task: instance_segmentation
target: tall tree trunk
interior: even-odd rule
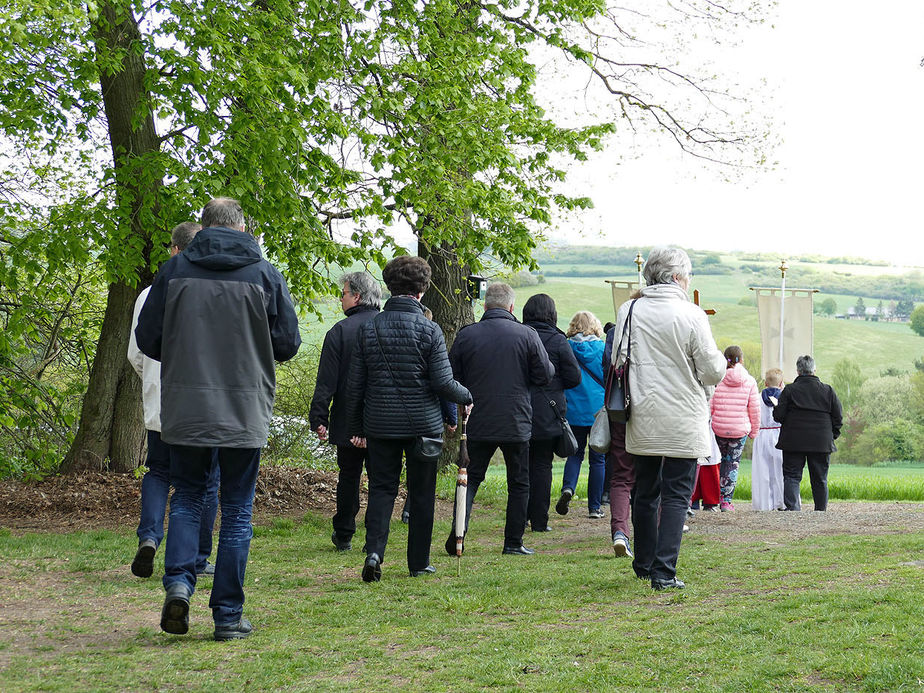
[[[143,52],[137,50],[141,37],[136,19],[127,4],[110,1],[101,4],[98,16],[91,27],[96,48],[100,79],[116,176],[116,186],[119,208],[129,210],[120,223],[129,225],[132,234],[142,239],[145,269],[139,270],[137,287],[118,281],[109,286],[106,311],[82,409],[79,427],[73,443],[62,465],[62,471],[99,470],[107,467],[116,471],[129,471],[140,462],[144,435],[140,382],[126,358],[134,302],[141,288],[151,282],[149,263],[153,230],[150,220],[157,218],[157,200],[162,181],[162,176],[142,175],[145,157],[158,151],[160,147],[150,105],[150,96],[144,86],[145,67]],[[114,54],[121,54],[121,62],[113,69],[111,59]]]
[[[450,349],[460,328],[474,321],[473,303],[468,299],[467,277],[469,273],[468,267],[460,261],[453,247],[446,243],[435,246],[420,243],[418,254],[429,262],[432,272],[431,287],[425,294],[422,301],[432,311],[434,320],[442,328],[448,349]]]
[[[459,259],[451,245],[445,243],[438,246],[429,246],[425,243],[420,243],[418,254],[427,260],[432,270],[431,287],[424,295],[422,302],[432,311],[434,321],[438,323],[443,331],[447,346],[447,350],[451,348],[457,333],[464,326],[474,322],[473,304],[467,297],[467,282],[468,268]],[[459,432],[452,436],[446,436],[443,451],[438,462],[439,469],[456,463],[458,456],[458,440]]]

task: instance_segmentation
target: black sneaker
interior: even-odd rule
[[[135,556],[131,565],[131,572],[136,576],[142,578],[147,578],[151,576],[153,572],[153,561],[156,551],[156,545],[153,539],[145,539],[140,542]]]
[[[166,590],[166,595],[161,614],[161,629],[168,633],[180,635],[186,634],[189,628],[188,621],[190,591],[184,583],[174,582]]]
[[[566,515],[568,512],[570,502],[573,496],[573,489],[565,488],[562,492],[560,497],[555,507],[556,512],[561,515]]]
[[[252,634],[253,628],[248,619],[241,617],[237,623],[224,625],[216,625],[214,632],[214,640],[219,641],[224,641],[247,638]]]
[[[340,539],[335,530],[331,536],[331,540],[335,547],[338,552],[342,552],[349,551],[352,549],[351,541],[349,540],[344,541]]]

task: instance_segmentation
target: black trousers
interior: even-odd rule
[[[415,438],[389,439],[367,438],[368,453],[367,470],[369,481],[369,499],[365,517],[366,535],[365,552],[376,553],[384,559],[394,505],[397,496],[402,465],[402,452],[406,459],[406,479],[408,491],[410,518],[408,533],[407,561],[409,570],[414,571],[422,570],[430,564],[430,548],[432,537],[437,469],[436,463],[420,460],[413,453]]]
[[[829,467],[830,453],[783,451],[783,461],[782,465],[784,492],[784,504],[787,510],[801,511],[800,485],[804,468],[807,461],[814,505],[816,511],[826,511],[828,499],[827,475]]]
[[[513,442],[469,441],[467,445],[470,461],[468,468],[468,482],[466,498],[466,533],[470,522],[474,498],[480,485],[484,480],[488,466],[495,451],[500,447],[505,461],[507,476],[508,497],[507,502],[504,546],[521,546],[526,521],[529,496],[529,441]],[[456,527],[454,516],[452,526]],[[450,535],[455,536],[453,528]],[[413,522],[413,511],[411,517]]]
[[[351,445],[343,446],[337,445],[337,463],[339,471],[336,493],[336,511],[332,521],[333,529],[341,543],[350,541],[356,530],[355,518],[359,510],[360,502],[360,488],[363,465],[367,458],[367,449],[357,448]]]
[[[527,515],[533,531],[543,531],[548,525],[552,478],[553,460],[556,439],[530,439],[529,444],[529,497],[527,509]]]
[[[676,565],[681,543],[686,512],[692,492],[696,466],[696,459],[649,456],[634,456],[636,480],[632,517],[634,529],[634,556],[633,567],[639,576],[650,575],[651,579],[669,580],[676,577]]]

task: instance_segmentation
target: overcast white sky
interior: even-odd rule
[[[579,218],[562,219],[550,235],[576,243],[619,245],[674,243],[700,249],[761,250],[792,256],[807,252],[886,259],[895,263],[924,266],[924,238],[921,208],[922,166],[924,162],[924,46],[924,0],[883,0],[872,5],[854,0],[781,0],[770,27],[754,31],[737,51],[736,67],[746,81],[767,78],[759,107],[770,109],[781,141],[772,158],[780,163],[774,170],[746,176],[739,182],[727,182],[701,163],[667,146],[646,146],[637,159],[621,160],[612,151],[572,170],[568,185],[594,198],[595,209]]]

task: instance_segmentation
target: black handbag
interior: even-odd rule
[[[569,457],[577,453],[578,449],[578,444],[570,425],[566,419],[560,412],[557,404],[555,400],[550,398],[549,403],[559,420],[561,428],[561,435],[557,438],[554,452],[558,457],[565,458]]]
[[[619,344],[616,349],[617,358],[621,350],[623,339],[627,339],[627,350],[625,362],[619,368],[612,364],[608,372],[604,401],[608,416],[611,421],[618,423],[625,423],[630,419],[631,405],[631,399],[629,383],[629,368],[631,352],[631,318],[635,303],[639,299],[634,299],[631,304],[620,340]]]
[[[442,436],[418,435],[415,440],[412,452],[416,458],[424,462],[431,463],[438,462],[444,443]],[[400,393],[400,388],[382,347],[377,327],[373,321],[373,329],[375,333],[377,345],[385,363],[398,395],[412,428],[414,427],[414,422]]]

